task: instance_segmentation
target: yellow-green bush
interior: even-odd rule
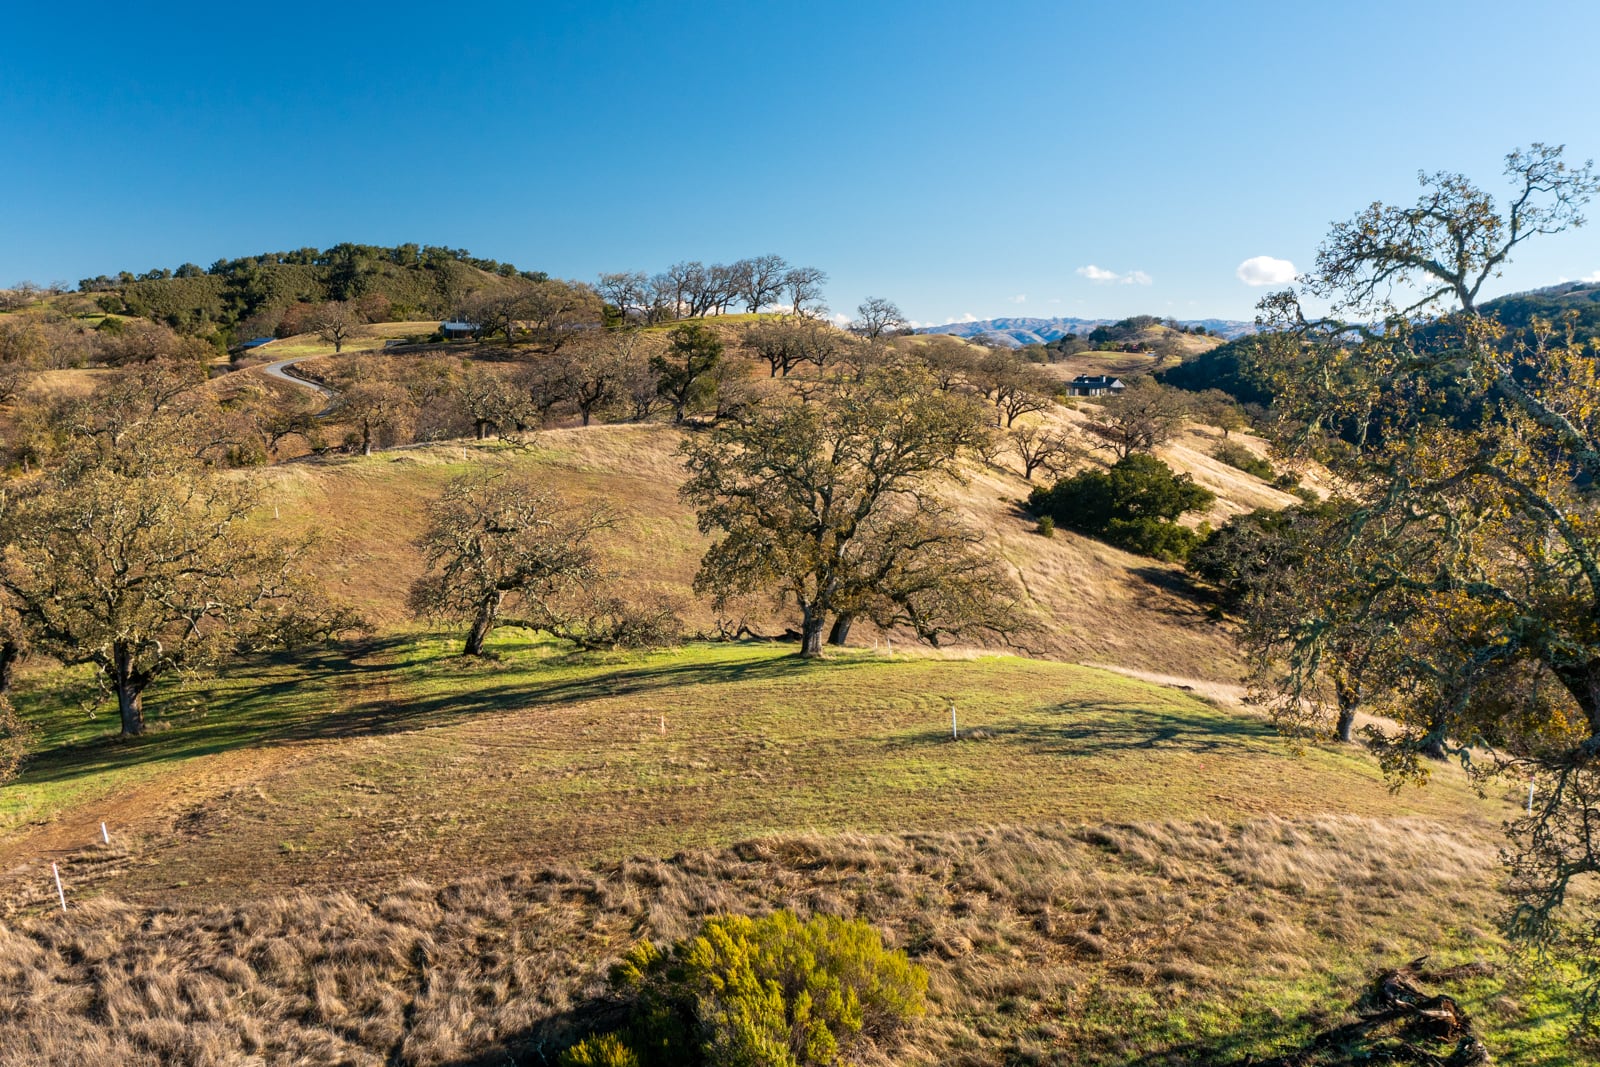
[[[637,945],[612,972],[617,991],[635,997],[636,1011],[623,1039],[643,1067],[711,1063],[733,1067],[805,1067],[838,1063],[858,1043],[884,1037],[924,1011],[928,975],[902,952],[886,949],[877,930],[864,921],[821,915],[804,920],[786,909],[760,919],[729,915],[708,920],[697,935],[663,952],[647,942]]]
[[[639,1067],[639,1057],[614,1034],[604,1034],[590,1037],[564,1052],[559,1061],[561,1067]]]

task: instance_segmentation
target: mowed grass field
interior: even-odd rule
[[[416,336],[429,336],[438,329],[439,320],[422,320],[365,324],[357,332],[345,340],[342,347],[345,352],[350,353],[374,348],[381,349],[386,340]],[[305,333],[278,339],[251,351],[250,355],[252,362],[269,362],[282,359],[333,354],[336,349],[332,343],[324,340],[315,333]]]

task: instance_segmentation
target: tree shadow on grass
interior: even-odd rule
[[[1233,749],[1253,740],[1267,741],[1277,736],[1268,724],[1244,718],[1169,708],[1152,709],[1134,705],[1077,702],[1055,705],[1047,721],[987,724],[968,730],[964,742],[1021,745],[1036,754],[1064,757],[1098,757],[1141,750],[1204,753]],[[954,743],[948,730],[918,732],[907,744]]]
[[[484,685],[417,698],[369,701],[280,730],[262,740],[267,744],[397,733],[452,723],[486,713],[529,708],[554,708],[594,700],[634,697],[682,687],[777,681],[819,670],[830,672],[855,666],[851,661],[818,663],[791,656],[729,662],[644,664],[571,677],[543,680],[524,676],[500,685]],[[482,675],[463,674],[468,679]]]
[[[235,675],[281,676],[243,692],[222,682],[197,685],[186,692],[166,692],[151,702],[153,731],[135,739],[111,733],[88,741],[55,746],[31,757],[21,781],[25,784],[59,783],[97,773],[150,763],[174,762],[251,746],[295,745],[307,742],[392,734],[458,723],[480,714],[534,707],[554,708],[590,700],[643,695],[684,686],[774,681],[817,671],[832,673],[860,666],[855,660],[806,661],[792,655],[688,663],[670,662],[616,665],[584,663],[582,656],[550,660],[552,677],[543,679],[523,665],[512,666],[516,677],[497,683],[495,667],[466,661],[446,650],[419,656],[415,638],[393,637],[291,654],[279,653],[240,657],[230,671]],[[421,677],[445,688],[435,695],[370,698],[327,710],[282,710],[282,705],[305,701],[307,687],[324,684],[329,706],[337,704],[339,680],[421,668],[428,672]],[[209,708],[203,717],[181,718],[164,730],[158,714],[196,696]]]
[[[511,1065],[550,1065],[558,1063],[561,1053],[587,1036],[621,1029],[629,1020],[629,1006],[614,999],[594,998],[579,1003],[567,1010],[540,1018],[521,1031],[503,1036],[487,1047],[441,1063],[441,1067],[507,1067]]]

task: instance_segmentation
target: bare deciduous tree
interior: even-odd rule
[[[1111,451],[1119,460],[1138,452],[1150,452],[1168,441],[1181,425],[1188,412],[1184,400],[1173,391],[1148,378],[1134,379],[1124,392],[1105,398],[1086,426],[1087,431],[1097,438],[1096,446]]]
[[[732,265],[738,296],[744,303],[747,311],[753,314],[774,303],[783,295],[786,275],[790,268],[783,257],[775,254],[767,254],[741,260]]]
[[[828,281],[827,273],[816,267],[795,266],[784,273],[782,291],[787,297],[793,314],[797,316],[816,315],[825,310],[822,306],[822,288]]]
[[[334,345],[336,353],[340,353],[345,342],[360,334],[366,321],[353,302],[342,301],[330,301],[316,305],[308,312],[305,321],[308,328],[324,341]]]
[[[412,585],[410,607],[420,616],[457,620],[470,624],[463,654],[483,656],[484,642],[509,608],[516,613],[518,624],[539,628],[556,627],[583,610],[600,575],[593,534],[613,524],[602,508],[575,506],[526,479],[478,476],[453,480],[429,510],[429,525],[419,541],[431,571]]]
[[[857,319],[850,324],[850,330],[869,341],[875,341],[905,325],[906,321],[899,308],[892,302],[882,297],[869,297],[858,306]]]
[[[1058,474],[1081,454],[1081,450],[1070,436],[1058,430],[1035,424],[1026,424],[1011,429],[1007,437],[1011,448],[1021,461],[1023,477],[1030,481],[1036,470],[1042,469],[1049,473]]]

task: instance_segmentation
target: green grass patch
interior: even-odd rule
[[[44,729],[44,745],[0,804],[4,827],[76,816],[88,826],[123,793],[139,793],[153,809],[197,810],[191,834],[150,839],[162,857],[159,872],[129,871],[121,885],[131,893],[173,876],[237,886],[425,870],[436,873],[530,860],[591,863],[791,832],[946,830],[980,825],[1280,816],[1334,812],[1488,819],[1494,810],[1448,777],[1436,788],[1388,794],[1372,761],[1350,748],[1314,748],[1295,758],[1264,722],[1174,691],[1088,667],[1004,657],[948,659],[848,651],[821,662],[801,660],[782,644],[701,644],[649,654],[574,655],[520,631],[502,630],[494,640],[495,661],[461,659],[457,638],[397,635],[359,645],[243,661],[218,678],[150,693],[151,734],[121,741],[113,715],[83,713],[79,673],[36,678],[25,687],[19,706]],[[256,788],[217,811],[235,762]],[[955,704],[962,738],[950,740],[950,704]],[[286,839],[298,843],[291,865],[277,847]]]

